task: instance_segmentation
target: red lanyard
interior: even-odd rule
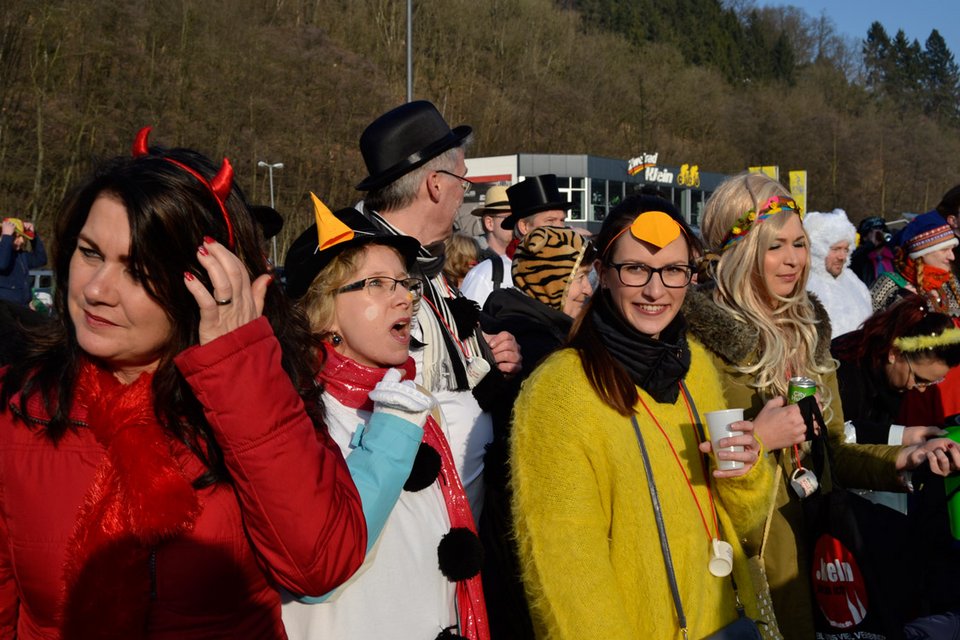
[[[711,535],[708,523],[699,500],[693,487],[692,482],[671,440],[641,396],[639,396],[640,402],[666,441],[683,476],[687,483],[688,488],[699,512],[708,540],[720,538],[715,505],[710,486],[710,476],[701,456],[701,460],[712,517],[714,528],[716,535]],[[689,397],[685,385],[681,382],[682,394],[691,422],[694,426],[696,439],[699,445],[701,441],[700,434],[697,428],[697,422],[694,418]]]

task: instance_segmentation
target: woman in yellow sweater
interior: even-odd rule
[[[756,463],[761,453],[750,422],[734,423],[745,434],[721,440],[720,447],[743,446],[743,452],[720,451],[719,459],[743,462],[742,469],[708,472],[703,456],[710,449],[695,425],[704,412],[726,408],[718,373],[701,345],[687,337],[680,310],[698,250],[695,238],[670,201],[650,196],[637,196],[627,200],[609,214],[598,237],[600,289],[572,330],[570,346],[548,358],[527,380],[515,405],[511,447],[516,527],[524,579],[538,638],[678,638],[681,630],[662,551],[643,459],[630,417],[635,415],[649,456],[690,639],[702,638],[737,619],[735,590],[730,577],[713,576],[708,568],[717,538],[732,545],[733,571],[747,614],[756,617],[756,597],[733,523],[749,528],[766,512],[772,465]],[[771,419],[770,412],[761,412],[756,422]]]

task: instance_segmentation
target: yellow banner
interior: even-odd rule
[[[754,173],[762,173],[775,180],[779,180],[779,166],[775,165],[769,165],[765,166],[759,166],[749,167],[749,172]]]
[[[807,172],[804,170],[800,171],[789,171],[789,187],[792,195],[803,213],[807,213]]]

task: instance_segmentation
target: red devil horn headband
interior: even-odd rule
[[[224,158],[220,168],[213,180],[209,181],[193,168],[183,163],[171,158],[160,156],[164,160],[183,169],[192,175],[208,189],[214,197],[221,211],[228,233],[228,247],[233,250],[235,243],[233,226],[225,205],[225,201],[231,192],[234,172],[227,158]],[[142,128],[137,134],[132,146],[132,156],[137,157],[149,155],[148,138],[152,128],[148,126]]]

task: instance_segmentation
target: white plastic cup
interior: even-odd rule
[[[742,468],[745,463],[738,461],[717,459],[716,455],[721,449],[718,445],[719,440],[723,438],[742,435],[742,431],[732,431],[727,428],[732,423],[744,420],[744,410],[739,408],[705,412],[709,436],[717,467],[721,470],[729,470]],[[745,448],[741,446],[735,446],[722,449],[727,451],[742,452]]]
[[[733,548],[728,542],[714,538],[712,541],[712,556],[707,568],[711,574],[717,577],[726,577],[732,572],[733,564]]]

